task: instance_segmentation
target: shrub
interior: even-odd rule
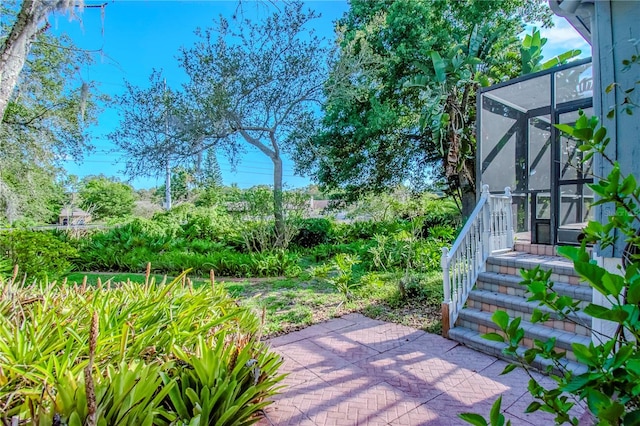
[[[252,423],[252,416],[267,405],[281,378],[276,372],[282,360],[259,341],[259,321],[251,312],[238,306],[220,287],[212,285],[193,288],[184,275],[167,284],[157,284],[148,278],[144,285],[122,283],[111,289],[39,285],[31,285],[21,289],[11,282],[5,283],[0,301],[0,401],[4,402],[0,418],[4,424],[88,424],[91,416],[94,424],[202,424],[219,425]]]
[[[426,194],[421,197],[420,204],[420,211],[418,215],[423,221],[423,229],[427,234],[431,228],[437,226],[446,226],[454,228],[459,227],[462,219],[460,212],[454,201],[448,198],[440,198],[432,194]]]
[[[185,240],[173,236],[174,231],[168,228],[163,228],[157,223],[143,219],[136,219],[129,223],[92,236],[81,241],[78,246],[79,250],[79,255],[76,262],[78,269],[91,270],[123,271],[138,272],[144,271],[147,262],[153,262],[157,255],[172,250],[183,250],[186,244]]]
[[[265,220],[258,221],[244,220],[237,220],[234,225],[237,232],[230,242],[232,246],[246,253],[254,253],[272,249],[275,245],[277,238],[275,231],[275,225],[273,221]]]
[[[304,219],[300,221],[298,233],[293,238],[292,243],[298,247],[309,248],[314,247],[320,244],[324,244],[330,242],[332,235],[332,228],[333,224],[331,220],[320,218],[312,218],[310,219]]]
[[[370,259],[371,257],[368,253],[369,247],[375,243],[368,241],[358,241],[348,244],[322,244],[312,248],[309,253],[315,263],[328,261],[336,255],[342,253],[356,255],[361,258]]]
[[[20,268],[21,275],[26,274],[28,280],[33,279],[39,280],[46,279],[55,280],[70,272],[73,266],[72,261],[78,254],[77,250],[67,243],[61,241],[51,234],[43,231],[14,230],[0,233],[0,250],[9,261]]]
[[[195,210],[186,220],[182,226],[184,238],[191,241],[197,239],[214,241],[219,242],[225,242],[234,237],[236,233],[232,223],[231,217],[227,214],[222,212],[218,209],[214,208],[207,209],[201,208]]]
[[[402,269],[410,269],[420,272],[435,270],[440,268],[441,247],[452,242],[455,232],[452,228],[445,226],[438,226],[431,229],[431,235],[425,239],[419,236],[422,229],[422,218],[412,220],[412,229],[408,230],[403,229],[391,235],[381,234],[376,234],[373,239],[374,244],[369,247],[368,252],[371,258],[372,267],[384,271],[390,271]]]
[[[299,275],[302,270],[299,264],[299,259],[297,255],[288,252],[284,250],[276,250],[276,251],[254,254],[251,255],[253,261],[251,267],[253,273],[257,276],[261,277],[284,276],[293,277]]]
[[[353,291],[361,285],[361,282],[355,277],[354,268],[360,261],[357,256],[354,256],[346,254],[337,254],[331,263],[332,270],[327,280],[332,285],[348,300],[353,299]]]
[[[334,241],[340,243],[350,243],[359,240],[367,240],[371,239],[377,234],[390,234],[395,232],[403,227],[405,221],[399,221],[395,220],[389,221],[370,221],[357,221],[347,225],[345,224],[335,229],[335,237]]]

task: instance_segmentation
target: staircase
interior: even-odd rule
[[[555,247],[530,244],[516,244],[513,251],[507,251],[492,254],[487,258],[485,270],[478,273],[475,285],[469,292],[465,305],[458,313],[457,319],[448,332],[448,337],[465,345],[495,356],[506,358],[502,351],[506,344],[482,339],[482,334],[499,331],[491,319],[492,314],[497,310],[506,311],[511,318],[522,317],[521,325],[525,332],[525,338],[522,342],[525,348],[533,347],[534,339],[545,341],[552,337],[556,337],[556,346],[567,353],[562,362],[566,368],[578,373],[586,371],[585,365],[577,363],[570,345],[575,342],[588,345],[591,340],[590,328],[591,322],[588,316],[579,314],[566,319],[561,318],[545,307],[540,307],[537,302],[527,302],[526,286],[519,285],[522,280],[519,271],[523,269],[532,269],[539,264],[543,270],[552,270],[551,280],[554,284],[554,290],[561,295],[566,295],[581,301],[583,306],[591,302],[592,290],[587,284],[580,283],[570,261],[554,255]],[[533,324],[529,321],[534,308],[551,313],[550,321]],[[543,370],[548,364],[547,360],[537,359],[532,366]]]

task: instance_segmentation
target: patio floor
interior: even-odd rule
[[[464,412],[475,412],[487,417],[493,402],[502,394],[502,405],[513,425],[536,425],[553,424],[553,417],[546,413],[524,414],[525,409],[532,400],[527,391],[528,378],[524,370],[518,369],[504,376],[499,376],[507,363],[475,351],[439,336],[404,326],[370,319],[359,314],[351,314],[270,340],[272,348],[285,359],[280,371],[289,374],[283,383],[286,387],[274,398],[275,402],[267,408],[259,425],[466,425],[457,415]],[[537,375],[543,384],[551,387],[551,379]],[[584,412],[576,409],[577,416]]]

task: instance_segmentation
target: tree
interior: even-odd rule
[[[191,193],[195,186],[196,181],[192,170],[189,170],[182,166],[178,166],[171,169],[171,184],[170,188],[171,194],[171,199],[176,202],[184,202],[189,200]],[[166,185],[162,185],[156,188],[155,195],[160,198],[164,197],[166,189]]]
[[[124,183],[109,179],[103,176],[85,178],[83,186],[79,189],[79,194],[81,201],[81,207],[86,210],[90,211],[95,219],[114,218],[126,217],[132,213],[135,202],[135,194],[132,187]]]
[[[353,199],[369,192],[381,192],[408,181],[414,189],[423,189],[429,181],[445,181],[449,193],[456,195],[468,214],[475,198],[474,156],[475,152],[475,90],[482,84],[517,75],[519,70],[516,35],[522,30],[522,20],[547,18],[541,4],[524,0],[513,0],[501,2],[467,1],[452,2],[444,1],[414,2],[398,1],[373,3],[362,0],[354,0],[348,13],[338,24],[338,51],[325,92],[324,115],[320,129],[299,145],[296,157],[300,159],[301,170],[311,172],[327,189],[342,190],[345,198]]]
[[[322,40],[304,27],[318,15],[311,11],[304,12],[302,2],[291,2],[259,23],[236,19],[231,21],[221,18],[217,28],[197,32],[201,39],[193,47],[182,49],[181,62],[190,79],[185,89],[192,106],[197,112],[188,115],[193,118],[187,127],[198,134],[213,137],[235,159],[243,143],[256,148],[273,162],[273,212],[277,237],[274,245],[279,246],[285,243],[285,222],[282,189],[283,184],[282,153],[292,146],[291,139],[301,130],[313,122],[314,104],[318,102],[326,73],[323,63],[328,54]],[[209,128],[201,128],[199,123],[205,123]]]
[[[165,173],[167,167],[183,166],[189,168],[196,163],[207,139],[206,134],[214,133],[205,125],[201,123],[197,129],[189,129],[189,114],[196,112],[188,111],[183,93],[167,86],[161,72],[155,71],[150,75],[148,87],[142,88],[125,81],[126,91],[123,95],[114,97],[119,106],[120,124],[118,129],[108,135],[117,147],[125,152],[126,173],[129,177],[146,176],[156,177]]]
[[[10,223],[17,219],[26,218],[39,222],[48,221],[59,211],[61,202],[60,190],[56,182],[63,173],[58,166],[59,159],[80,158],[88,144],[84,128],[95,121],[97,110],[95,87],[81,78],[79,69],[92,63],[89,53],[77,49],[66,36],[53,36],[44,29],[36,34],[17,80],[17,87],[6,104],[0,126],[0,207],[6,220]],[[12,16],[11,11],[0,6],[2,17]],[[2,31],[10,29],[3,26]]]
[[[203,155],[198,163],[201,164],[198,171],[196,169],[196,182],[198,187],[201,188],[219,187],[223,185],[223,180],[221,170],[214,149],[208,149]]]
[[[194,202],[195,206],[205,206],[210,207],[219,204],[222,198],[223,182],[221,170],[214,149],[209,149],[204,154],[200,170],[196,172],[195,180],[197,193]]]
[[[42,23],[52,12],[65,11],[76,5],[82,5],[82,1],[70,0],[23,0],[22,4],[9,33],[0,46],[0,118],[3,117],[13,92],[18,83],[20,74],[25,64],[32,45],[38,34],[47,28],[48,24],[41,28]]]

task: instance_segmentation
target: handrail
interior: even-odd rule
[[[514,240],[512,212],[511,208],[512,200],[510,188],[506,187],[503,195],[493,195],[489,193],[489,186],[484,184],[481,196],[471,215],[450,249],[443,247],[441,262],[443,273],[443,280],[444,300],[442,306],[442,334],[446,337],[450,328],[454,326],[459,314],[465,303],[471,290],[475,284],[479,273],[485,270],[486,261],[490,254],[499,251],[512,249]]]

